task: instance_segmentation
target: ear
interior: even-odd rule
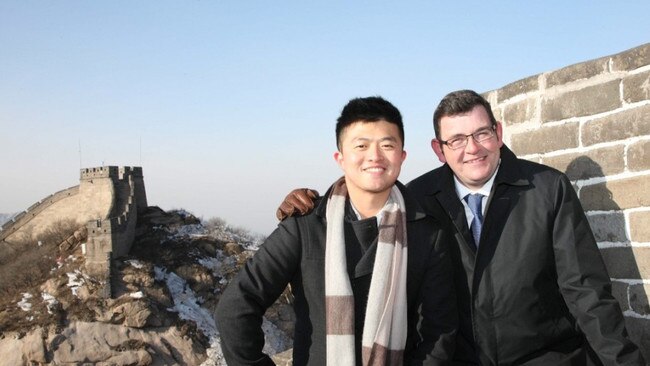
[[[403,163],[405,160],[407,156],[407,152],[404,150],[402,150],[401,162]]]
[[[336,151],[333,156],[334,158],[334,159],[341,169],[343,168],[342,163],[343,165],[343,155],[340,151]]]
[[[446,158],[442,149],[442,145],[439,140],[438,140],[434,138],[434,139],[431,140],[431,146],[436,155],[441,163],[446,163]]]
[[[502,123],[498,121],[497,120],[496,129],[497,139],[499,148],[501,148],[503,145],[503,136]]]

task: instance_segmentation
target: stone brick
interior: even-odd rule
[[[533,98],[529,98],[519,102],[504,106],[503,111],[503,122],[509,125],[516,124],[532,120],[535,116],[536,108],[536,100]]]
[[[616,279],[637,279],[650,278],[650,248],[644,247],[609,247],[601,249],[602,256],[608,271],[609,277]]]
[[[650,319],[639,318],[635,317],[625,317],[626,329],[628,330],[630,338],[634,344],[638,346],[646,361],[650,359]]]
[[[635,257],[636,262],[639,272],[643,279],[650,279],[650,248],[646,247],[634,247],[633,250]]]
[[[537,153],[542,153],[578,147],[578,135],[579,127],[578,123],[568,123],[561,125],[541,128],[534,130],[512,135],[511,140],[512,149],[516,154],[523,155]]]
[[[580,199],[583,205],[584,211],[605,210],[615,210],[650,206],[650,197],[646,194],[640,194],[650,192],[650,179],[646,176],[638,176],[623,179],[610,181],[582,187],[580,191]]]
[[[619,243],[628,241],[626,230],[625,215],[621,212],[611,212],[611,213],[588,215],[587,217],[595,237],[598,242],[614,242]]]
[[[494,105],[492,105],[492,111],[494,116],[497,121],[502,121],[506,126],[510,123],[506,123],[505,121],[503,121],[503,108],[501,107],[497,107]]]
[[[650,315],[650,305],[648,301],[648,294],[650,294],[650,285],[640,284],[636,284],[629,287],[630,293],[629,302],[630,300],[630,307],[635,313],[643,315]]]
[[[530,156],[519,155],[518,158],[537,163],[542,163],[542,161],[539,155],[528,155]]]
[[[612,69],[615,71],[629,71],[650,64],[650,43],[649,43],[612,56]]]
[[[534,75],[514,82],[507,85],[498,90],[498,102],[500,103],[515,96],[526,93],[538,90],[539,86],[538,75]]]
[[[558,85],[567,84],[567,83],[582,79],[586,79],[600,74],[608,72],[609,56],[597,59],[580,63],[563,68],[552,72],[546,75],[546,87],[549,88]]]
[[[635,242],[650,242],[650,211],[639,211],[635,212],[631,212],[629,216],[629,220],[631,240]]]
[[[640,107],[623,111],[590,121],[582,126],[582,143],[586,146],[598,143],[615,141],[637,136],[650,135],[650,105],[646,105]]]
[[[549,157],[542,158],[543,164],[551,166],[566,173],[571,181],[580,180],[596,177],[601,177],[620,173],[624,171],[624,145],[620,145],[595,149],[580,153],[572,153]]]
[[[633,144],[628,148],[627,159],[628,163],[627,164],[629,171],[639,171],[646,170],[650,169],[650,140],[646,140],[644,141],[639,141]],[[646,123],[650,124],[650,120]]]
[[[628,103],[632,103],[650,99],[650,72],[646,72],[635,75],[629,76],[623,79],[623,99]]]
[[[560,94],[551,99],[542,99],[541,116],[542,122],[556,121],[574,117],[586,116],[613,110],[618,108],[622,105],[619,93],[619,86],[620,80],[617,79],[601,84],[588,87],[578,90]]]
[[[612,281],[612,294],[618,302],[622,310],[624,311],[630,308],[628,297],[628,290],[629,286],[627,283],[618,281]]]

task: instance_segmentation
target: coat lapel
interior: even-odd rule
[[[530,182],[521,171],[516,161],[516,157],[504,144],[501,150],[501,163],[495,179],[487,206],[481,234],[481,240],[475,265],[473,284],[474,291],[479,284],[481,280],[485,269],[491,261],[499,244],[505,226],[510,215],[511,210],[517,203],[519,190],[523,187],[529,186]]]
[[[434,195],[429,199],[434,199],[438,201],[449,217],[450,217],[455,228],[462,238],[461,244],[474,253],[476,252],[476,247],[473,242],[471,231],[467,224],[467,220],[464,208],[456,193],[453,178],[453,174],[448,165],[442,167],[443,171],[442,178],[438,181],[434,182]]]

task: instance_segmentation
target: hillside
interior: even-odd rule
[[[165,212],[156,207],[150,207],[138,219],[135,242],[129,255],[114,261],[111,271],[113,294],[112,299],[102,299],[97,292],[100,286],[84,273],[82,245],[64,248],[41,243],[32,250],[26,250],[21,256],[44,250],[40,263],[41,271],[35,272],[22,262],[20,258],[0,258],[0,270],[24,271],[29,278],[20,277],[12,283],[0,283],[0,365],[73,365],[86,364],[109,365],[224,365],[219,344],[219,333],[212,317],[212,313],[222,291],[241,265],[250,257],[261,240],[240,229],[231,228],[218,218],[204,223],[185,211]],[[287,293],[267,312],[264,327],[267,337],[266,353],[273,354],[284,351],[292,345],[289,336],[292,332],[292,312]],[[39,280],[38,273],[46,273]]]

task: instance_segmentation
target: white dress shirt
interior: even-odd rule
[[[471,194],[479,193],[484,196],[481,201],[482,205],[482,214],[485,219],[485,213],[487,208],[487,204],[493,184],[499,168],[500,164],[499,165],[492,176],[480,189],[476,190],[472,190],[467,187],[461,183],[454,174],[454,180],[456,192],[461,202],[462,202],[467,220],[468,227],[470,227],[474,216],[472,212],[464,198],[466,195]]]

